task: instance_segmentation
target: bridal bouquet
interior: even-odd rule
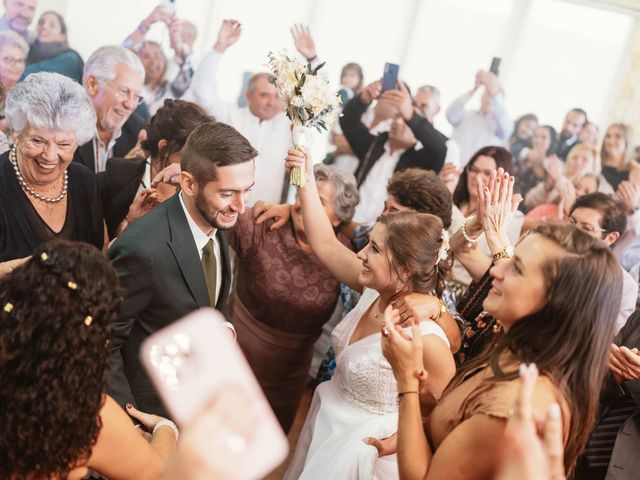
[[[292,133],[294,148],[299,149],[307,144],[307,140],[311,129],[315,128],[319,131],[326,130],[333,124],[340,113],[340,97],[331,87],[324,73],[319,73],[326,63],[322,63],[313,69],[310,63],[306,65],[292,58],[283,53],[278,56],[270,52],[268,65],[275,78],[274,82],[280,96],[286,114],[293,124]],[[290,175],[290,185],[303,186],[305,182],[304,171],[300,168],[293,168]]]

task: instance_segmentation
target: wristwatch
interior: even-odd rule
[[[507,245],[506,247],[499,251],[493,254],[492,255],[492,260],[494,263],[498,260],[500,259],[507,258],[507,259],[513,257],[514,253],[514,247],[511,245]]]

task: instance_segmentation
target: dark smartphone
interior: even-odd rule
[[[385,63],[383,76],[382,81],[382,92],[393,89],[397,88],[399,65],[390,63]]]
[[[493,57],[492,60],[490,68],[490,72],[494,73],[497,76],[499,73],[499,69],[501,61],[501,57]]]

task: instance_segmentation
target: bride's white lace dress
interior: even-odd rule
[[[332,338],[337,367],[332,380],[319,385],[315,393],[294,454],[284,479],[322,480],[326,479],[345,480],[396,479],[398,475],[396,454],[379,458],[375,447],[365,444],[362,440],[368,437],[385,438],[396,432],[398,407],[396,382],[389,364],[382,354],[379,333],[360,339],[349,346],[349,341],[361,317],[378,297],[378,292],[366,289],[357,305],[333,331]],[[441,328],[433,320],[420,323],[421,335],[437,335],[449,346],[446,336]]]

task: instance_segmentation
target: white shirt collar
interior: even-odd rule
[[[199,255],[202,259],[202,250],[207,243],[208,243],[209,239],[213,239],[214,243],[217,243],[215,236],[217,231],[214,227],[211,232],[210,235],[206,235],[196,223],[191,216],[187,209],[182,196],[182,192],[180,191],[179,196],[180,203],[183,209],[191,232],[197,247]]]

